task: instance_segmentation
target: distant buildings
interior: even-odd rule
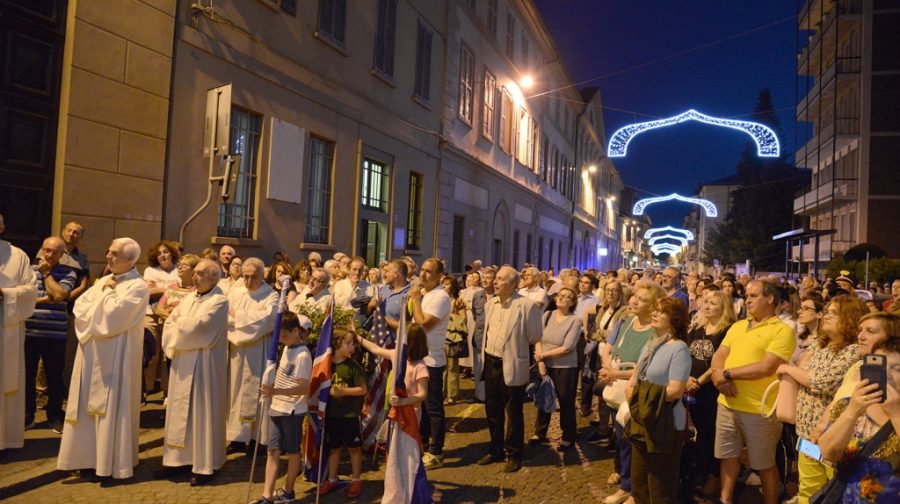
[[[576,92],[556,47],[533,2],[524,0],[358,1],[232,0],[178,2],[174,0],[52,1],[5,3],[1,36],[7,41],[3,87],[5,132],[16,132],[0,145],[0,212],[6,213],[7,238],[32,250],[67,219],[81,219],[87,228],[85,246],[99,273],[106,246],[113,236],[130,235],[146,245],[162,237],[183,240],[187,251],[230,243],[242,254],[270,258],[275,251],[345,251],[364,256],[370,264],[408,254],[419,260],[435,255],[445,258],[453,272],[474,259],[558,269],[568,266],[611,268],[621,265],[619,194],[623,183],[606,154],[600,92]],[[223,202],[218,181],[210,185],[209,174],[222,175],[227,160],[232,163],[229,198]],[[208,114],[208,89],[222,88],[219,116]],[[217,121],[228,126],[216,137],[209,134]]]
[[[900,18],[897,14],[896,3],[876,0],[807,0],[801,4],[798,23],[799,35],[802,39],[797,69],[802,85],[797,111],[798,128],[805,125],[808,141],[796,151],[795,164],[813,170],[810,188],[794,200],[794,212],[806,229],[835,232],[821,237],[819,252],[816,259],[812,239],[804,240],[803,251],[796,244],[791,251],[793,261],[803,261],[802,271],[808,271],[814,259],[821,265],[858,243],[866,242],[880,245],[892,257],[900,257],[900,123],[900,36]]]

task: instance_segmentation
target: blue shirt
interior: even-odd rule
[[[395,293],[392,287],[388,285],[383,286],[380,291],[380,296],[385,304],[385,316],[393,320],[399,321],[402,313],[405,308],[410,285],[408,284]]]
[[[46,302],[37,302],[33,316],[26,320],[26,337],[36,337],[66,340],[67,334],[67,327],[68,315],[66,301],[56,303]],[[49,273],[67,293],[73,289],[76,281],[77,275],[75,270],[58,264]],[[39,270],[37,265],[31,265],[36,278],[37,295],[38,299],[46,297],[45,276]]]
[[[658,347],[646,369],[643,380],[657,385],[666,386],[670,380],[681,381],[687,381],[691,371],[692,359],[686,343],[681,340],[674,343],[664,344]],[[686,414],[683,401],[679,400],[674,407],[674,415],[675,429],[679,431],[684,430],[686,423]]]

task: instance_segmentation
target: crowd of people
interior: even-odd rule
[[[364,259],[337,252],[328,259],[313,251],[294,264],[281,252],[269,261],[239,255],[228,245],[187,254],[178,242],[163,240],[145,249],[129,237],[110,242],[104,274],[92,279],[87,258],[78,248],[86,229],[73,220],[56,236],[48,237],[34,259],[0,239],[0,288],[4,398],[0,399],[0,449],[22,448],[25,430],[35,426],[38,388],[45,394],[48,427],[62,436],[57,466],[87,479],[131,478],[137,463],[140,403],[160,391],[166,408],[162,479],[189,470],[192,485],[208,484],[233,450],[253,453],[256,442],[268,450],[264,491],[257,503],[292,502],[301,463],[302,420],[314,398],[308,398],[315,349],[307,348],[310,334],[319,330],[305,312],[336,307],[353,312],[351,324],[333,330],[332,386],[324,423],[327,476],[316,489],[321,496],[338,488],[341,451],[346,447],[352,464],[348,497],[361,494],[362,451],[367,439],[360,424],[364,406],[375,397],[416,408],[426,471],[443,467],[447,406],[461,400],[460,379],[474,380],[473,401],[484,402],[488,447],[477,465],[501,464],[504,472],[518,472],[531,449],[574,450],[579,442],[614,450],[615,471],[605,481],[618,487],[605,503],[691,502],[703,498],[731,504],[737,484],[758,485],[767,504],[786,499],[804,503],[839,479],[846,497],[871,502],[897,502],[900,411],[900,278],[888,286],[859,286],[846,274],[821,284],[811,276],[797,282],[728,274],[713,278],[667,266],[659,271],[542,271],[533,266],[486,265],[474,260],[463,272],[449,273],[443,260],[405,257],[369,267]],[[403,378],[408,394],[398,398],[357,361],[363,351],[389,362],[393,339],[362,336],[378,318],[391,336],[404,326],[409,347]],[[533,427],[525,428],[524,413],[530,383],[551,382],[556,404],[539,408]],[[285,296],[274,381],[267,376],[266,357],[283,289]],[[285,484],[276,490],[281,455],[289,459]],[[549,438],[553,411],[558,411],[561,439]],[[579,434],[577,416],[591,417],[591,429]],[[784,483],[796,477],[800,493],[789,497]],[[886,380],[879,384],[870,372],[880,364]],[[268,412],[259,410],[260,395],[272,398]],[[140,274],[135,267],[144,256],[148,265]],[[779,382],[777,399],[768,389]]]

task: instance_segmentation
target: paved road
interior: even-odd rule
[[[518,473],[503,474],[502,464],[479,466],[474,462],[486,452],[488,439],[483,405],[464,401],[447,408],[448,433],[445,451],[445,467],[428,471],[428,477],[442,503],[466,503],[512,502],[521,503],[564,503],[597,502],[617,489],[604,483],[613,467],[612,452],[579,442],[578,449],[561,453],[556,451],[553,444],[527,448],[524,466]],[[126,483],[108,486],[96,483],[85,483],[54,468],[60,438],[45,426],[27,432],[25,449],[0,452],[0,501],[37,503],[80,502],[143,502],[246,503],[250,463],[242,454],[233,454],[214,480],[208,486],[191,488],[187,476],[171,481],[153,479],[152,472],[161,467],[163,410],[157,395],[143,408],[140,463],[134,478]],[[384,475],[383,460],[374,465],[368,454],[363,475],[363,493],[356,501],[361,503],[380,502]],[[314,485],[299,480],[296,489],[301,502],[315,502]],[[251,496],[255,498],[261,495],[264,457],[259,455]],[[526,435],[531,436],[535,412],[533,404],[526,404]],[[579,418],[579,437],[585,437],[592,431],[587,418]],[[336,493],[322,498],[321,503],[345,502],[347,498]],[[472,381],[463,380],[463,398],[471,396]],[[758,502],[752,490],[744,493],[743,503]],[[550,433],[551,439],[560,436],[555,414]],[[349,475],[349,464],[343,464],[342,474]]]

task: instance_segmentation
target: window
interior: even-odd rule
[[[497,34],[498,3],[498,0],[487,0],[487,24],[488,28],[492,35],[496,38]]]
[[[549,146],[549,139],[545,134],[541,134],[541,144],[539,156],[539,172],[540,176],[545,183],[548,179],[548,170],[547,161]]]
[[[397,0],[378,0],[378,11],[375,38],[374,60],[373,65],[375,70],[387,77],[393,77],[396,28]]]
[[[507,12],[507,22],[506,29],[507,27],[506,40],[506,52],[508,57],[511,61],[514,60],[515,46],[515,31],[516,33],[515,19],[511,12]]]
[[[532,246],[533,240],[531,232],[526,234],[525,257],[525,262],[530,264],[532,260]]]
[[[361,198],[361,205],[365,207],[383,212],[387,212],[387,208],[389,187],[389,170],[388,166],[380,162],[365,157],[363,164]]]
[[[463,270],[463,250],[465,230],[465,218],[461,215],[454,215],[453,219],[451,253],[451,271],[458,272]]]
[[[346,4],[346,0],[319,0],[318,24],[317,31],[318,35],[323,36],[327,38],[338,45],[343,46],[345,42]]]
[[[554,267],[554,240],[550,238],[549,243],[548,268],[549,269],[553,269]],[[554,271],[558,273],[558,270]]]
[[[431,63],[432,43],[433,33],[419,20],[417,32],[416,58],[415,77],[414,96],[419,99],[427,103],[430,99],[430,83]]]
[[[280,5],[282,10],[292,15],[296,15],[296,0],[281,0]]]
[[[496,94],[496,77],[485,67],[484,76],[483,105],[482,118],[482,135],[487,139],[493,141],[494,137],[495,104]]]
[[[514,268],[520,268],[519,264],[520,254],[519,250],[520,236],[520,230],[515,230],[513,234],[513,241],[512,245],[513,247],[513,253],[512,264]]]
[[[558,149],[554,144],[551,148],[550,165],[549,179],[548,181],[554,189],[557,183],[556,180],[558,170],[559,162],[559,154]]]
[[[315,137],[310,137],[309,146],[307,198],[305,234],[304,242],[325,244],[329,242],[330,211],[331,197],[331,182],[335,143]]]
[[[474,56],[470,49],[464,44],[461,45],[460,64],[459,101],[459,117],[465,122],[471,126],[473,119],[474,95]]]
[[[528,166],[529,138],[530,140],[529,127],[530,119],[527,111],[523,108],[517,110],[517,130],[518,136],[516,146],[516,158],[524,165]]]
[[[409,202],[407,228],[406,248],[416,250],[420,249],[422,218],[423,198],[422,194],[423,188],[423,175],[417,173],[411,172],[409,178]]]
[[[504,87],[501,91],[500,121],[499,130],[500,145],[501,149],[508,153],[511,153],[512,138],[513,130],[512,126],[513,120],[513,101],[510,92]]]
[[[535,173],[539,174],[540,171],[537,162],[540,156],[540,128],[536,119],[532,117],[530,121],[530,133],[529,166]]]
[[[230,153],[240,156],[240,162],[236,167],[234,196],[231,201],[219,205],[218,212],[217,235],[224,237],[252,238],[254,233],[256,188],[257,178],[256,166],[262,122],[262,116],[233,106],[231,112],[230,137]]]

